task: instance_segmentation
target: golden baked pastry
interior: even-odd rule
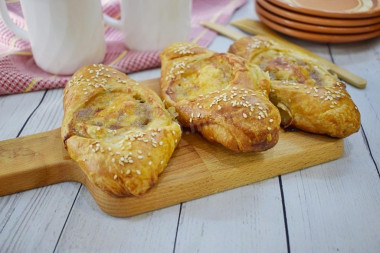
[[[229,52],[245,58],[252,64],[256,64],[263,70],[269,73],[272,84],[270,95],[270,100],[279,108],[282,118],[282,124],[284,127],[293,126],[302,130],[309,132],[328,135],[334,137],[338,137],[342,138],[358,131],[360,127],[360,113],[346,90],[345,84],[340,81],[321,66],[311,57],[306,54],[283,46],[263,36],[255,36],[253,37],[244,37],[234,42],[230,47]]]
[[[90,65],[82,68],[76,72],[66,86],[64,93],[64,116],[61,131],[62,139],[71,158],[77,162],[92,182],[103,190],[117,196],[142,195],[157,182],[158,176],[165,168],[181,136],[180,126],[176,123],[165,109],[164,105],[158,96],[150,89],[141,85],[124,74],[110,67],[101,65]]]
[[[219,143],[232,150],[242,152],[267,150],[276,144],[279,136],[280,116],[276,107],[271,104],[268,98],[270,83],[268,76],[257,67],[248,68],[245,60],[232,54],[216,53],[207,49],[191,43],[178,42],[170,45],[160,55],[162,65],[161,70],[161,94],[167,107],[174,107],[178,114],[177,118],[181,125],[199,131],[207,140]]]

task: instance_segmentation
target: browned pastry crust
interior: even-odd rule
[[[64,90],[64,109],[65,113],[61,130],[62,139],[71,158],[77,162],[92,182],[103,190],[117,196],[142,195],[157,182],[158,176],[166,166],[181,136],[180,126],[174,122],[158,96],[152,91],[129,78],[124,74],[109,67],[101,65],[85,66],[76,72]]]
[[[360,127],[360,113],[346,90],[345,85],[316,62],[315,60],[304,53],[284,47],[273,41],[263,36],[257,36],[253,37],[244,37],[234,42],[230,47],[229,52],[245,58],[252,64],[256,64],[263,70],[269,73],[272,82],[272,86],[270,96],[271,101],[279,108],[282,118],[282,124],[284,127],[293,126],[305,131],[315,133],[328,135],[342,138],[358,131]]]
[[[270,83],[268,76],[257,67],[247,68],[246,61],[231,54],[216,53],[192,43],[177,42],[167,47],[160,55],[162,64],[161,73],[161,95],[168,107],[174,107],[178,114],[177,118],[181,125],[197,130],[209,141],[220,143],[231,150],[243,152],[250,151],[262,151],[273,147],[278,141],[280,118],[278,110],[270,102],[268,98]]]

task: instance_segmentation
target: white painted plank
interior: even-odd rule
[[[0,96],[0,140],[15,138],[25,122],[29,116],[38,105],[42,98],[45,91],[39,91],[37,92],[33,92],[26,94],[9,95],[5,96]]]
[[[52,252],[56,244],[68,214],[79,188],[80,184],[69,182],[37,189],[2,197],[0,199],[0,252]],[[62,89],[48,91],[42,103],[30,119],[21,135],[27,135],[44,131],[60,127],[63,114],[62,105]],[[13,113],[17,115],[34,108],[20,105]],[[33,94],[27,94],[26,102],[34,103]],[[24,119],[15,118],[13,125],[23,124]]]
[[[280,191],[278,177],[271,179],[199,199],[192,201],[183,204],[178,232],[176,247],[176,252],[269,252],[287,252],[286,236]]]
[[[374,158],[379,169],[380,165],[380,101],[379,97],[380,93],[380,85],[379,81],[380,73],[380,37],[361,43],[354,43],[347,45],[338,45],[332,47],[332,52],[334,56],[334,60],[340,65],[345,68],[367,79],[368,83],[366,88],[363,91],[352,87],[347,87],[357,105],[361,113],[362,121],[362,125],[366,135]]]
[[[345,139],[345,155],[339,160],[287,175],[283,177],[283,185],[288,221],[290,247],[292,252],[377,252],[380,247],[380,236],[378,232],[380,225],[380,183],[379,176],[364,139],[363,132],[359,132]],[[366,89],[362,90],[347,86],[349,92],[358,106],[362,116],[362,125],[367,137],[374,159],[379,163],[380,151],[379,111],[380,105],[378,97],[380,90],[378,83],[378,73],[380,69],[380,39],[375,39],[368,42],[354,43],[332,46],[333,57],[337,64],[367,79],[368,83]]]
[[[179,211],[179,205],[151,212],[128,218],[118,218],[112,217],[102,212],[85,187],[82,187],[66,225],[57,248],[57,252],[137,252],[141,253],[162,252],[172,252],[174,243]]]
[[[291,252],[378,252],[380,245],[380,236],[378,232],[380,225],[380,187],[379,178],[373,163],[364,144],[360,133],[345,139],[345,151],[344,156],[336,161],[317,166],[298,172],[283,176],[283,185],[287,216]]]

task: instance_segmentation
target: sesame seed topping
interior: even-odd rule
[[[247,114],[245,113],[243,113],[243,117],[246,118],[247,118]]]
[[[136,173],[139,175],[141,175],[141,171],[140,170],[136,170]]]
[[[113,178],[115,179],[113,180],[116,180],[118,176],[115,174]]]
[[[149,161],[148,164],[151,165],[152,165],[152,161]]]

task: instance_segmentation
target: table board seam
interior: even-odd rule
[[[62,235],[67,223],[69,218],[71,214],[76,201],[79,195],[81,189],[83,185],[81,184],[79,188],[72,204],[72,206],[71,206],[66,218],[59,235],[57,239],[57,241],[53,250],[53,253],[56,252],[57,247],[60,241]]]
[[[40,106],[42,103],[46,95],[48,90],[45,90],[45,91],[39,103],[35,108],[30,114],[24,123],[17,135],[16,138],[20,136],[24,129],[27,124],[33,115]]]

